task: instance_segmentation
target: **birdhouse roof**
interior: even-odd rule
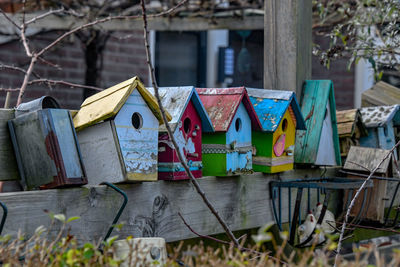
[[[291,107],[295,116],[296,122],[296,129],[305,130],[305,126],[304,119],[301,113],[300,107],[296,99],[296,96],[294,92],[289,91],[262,89],[246,88],[250,99],[258,116],[263,129],[263,131],[271,132],[275,132],[289,106]]]
[[[131,93],[136,89],[137,89],[153,113],[157,118],[161,125],[162,121],[161,114],[156,100],[149,91],[147,91],[137,76],[132,78],[102,91],[86,99],[82,104],[80,109],[73,120],[76,130],[80,130],[101,121],[114,117],[125,103]],[[171,115],[167,112],[167,118],[171,120]]]
[[[295,156],[295,162],[300,163],[311,164],[315,163],[317,157],[322,130],[327,106],[329,105],[330,110],[334,150],[335,157],[337,165],[341,165],[341,160],[338,134],[336,118],[336,109],[333,84],[331,80],[306,80],[303,89],[303,97],[301,103],[301,111],[305,121],[306,131],[300,131],[296,133]]]
[[[375,127],[379,127],[384,125],[393,120],[394,121],[394,125],[400,125],[400,105],[394,105],[392,106],[386,106],[366,107],[361,109],[361,112],[363,120],[366,126],[366,127],[370,128]]]
[[[392,105],[400,103],[400,88],[391,85],[383,81],[380,81],[371,88],[367,90],[362,93],[362,106],[383,106]]]
[[[226,132],[229,128],[240,104],[243,103],[251,120],[252,128],[256,130],[261,130],[262,128],[257,115],[244,87],[237,87],[235,88],[196,88],[197,91],[204,106],[207,111],[216,132]]]
[[[336,112],[338,131],[339,137],[352,137],[358,125],[360,132],[361,136],[363,136],[368,135],[367,131],[363,122],[363,120],[360,111],[357,109],[352,109],[348,110],[338,111]]]
[[[214,128],[208,115],[194,87],[192,86],[188,86],[184,87],[159,87],[159,93],[163,107],[171,114],[172,118],[170,122],[170,127],[174,132],[189,102],[191,100],[197,112],[201,119],[202,126],[202,130],[206,132],[214,132]],[[154,88],[147,88],[149,92],[151,92],[154,96]],[[167,131],[164,125],[160,127],[160,131]]]
[[[390,150],[386,150],[377,148],[375,148],[352,146],[348,154],[345,164],[343,168],[346,170],[368,172],[368,173],[378,166],[378,165],[390,152]],[[377,170],[376,173],[383,174],[387,172],[391,162],[391,155],[389,155],[383,162]]]

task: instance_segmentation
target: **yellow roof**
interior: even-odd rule
[[[161,124],[162,124],[162,119],[159,107],[156,98],[150,93],[147,90],[137,76],[102,91],[86,99],[82,104],[80,109],[73,119],[74,125],[77,131],[81,130],[98,122],[114,117],[119,111],[127,99],[134,89],[137,89]],[[166,111],[167,120],[171,120],[171,115]]]

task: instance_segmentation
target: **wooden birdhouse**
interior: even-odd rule
[[[39,188],[43,189],[86,184],[87,181],[77,138],[72,120],[68,110],[58,108],[58,103],[52,98],[47,96],[30,102],[22,104],[15,110],[16,118],[8,121],[8,124],[16,158],[19,172],[24,189],[32,189]]]
[[[360,138],[360,145],[365,147],[369,147],[385,149],[390,149],[396,144],[396,140],[400,139],[400,105],[395,105],[391,106],[387,106],[367,107],[361,109],[361,114],[369,135]],[[396,150],[397,159],[399,155],[398,155]]]
[[[253,151],[251,143],[251,130],[261,130],[261,125],[256,114],[244,87],[237,88],[225,88],[221,89],[211,88],[197,88],[200,98],[212,122],[215,133],[203,133],[203,176],[221,176],[234,175],[252,172],[252,155]]]
[[[351,146],[359,146],[360,144],[359,139],[363,136],[367,136],[368,133],[362,119],[361,112],[357,109],[352,109],[350,110],[338,111],[336,112],[338,132],[339,136],[340,148],[342,160],[346,157],[349,151]]]
[[[89,184],[98,184],[106,181],[111,183],[137,181],[153,181],[157,179],[158,134],[159,124],[162,120],[158,105],[155,98],[146,89],[137,77],[130,79],[98,93],[86,99],[73,119],[82,153],[83,159],[87,172]]]
[[[301,103],[301,111],[305,121],[306,127],[306,131],[299,131],[296,133],[295,156],[295,163],[301,164],[314,165],[337,166],[341,166],[341,160],[338,134],[336,116],[336,109],[333,84],[331,80],[306,80],[304,86],[303,91],[303,95]]]
[[[163,87],[159,89],[159,93],[163,106],[171,115],[172,119],[169,123],[180,151],[195,178],[202,178],[202,132],[213,132],[214,130],[210,119],[194,87]],[[170,139],[166,130],[165,125],[161,125],[159,131],[158,178],[162,180],[176,180],[189,179],[178,158],[174,147]],[[154,88],[147,88],[153,95],[154,93]]]
[[[294,157],[294,152],[296,129],[305,130],[304,120],[294,92],[289,91],[258,89],[253,89],[247,88],[248,94],[262,126],[262,131],[252,131],[252,143],[255,148],[256,153],[253,157],[253,170],[258,172],[273,173],[285,171],[293,169]]]
[[[377,167],[380,162],[387,156],[390,151],[382,149],[374,148],[352,146],[349,151],[345,164],[343,168],[347,173],[347,178],[366,179],[372,170]],[[367,191],[363,191],[356,201],[355,205],[351,212],[351,215],[356,215],[363,205],[368,208],[366,212],[365,219],[383,222],[385,207],[385,203],[387,200],[387,180],[383,180],[373,179],[373,187]],[[377,177],[392,177],[392,158],[390,154],[383,162],[374,174]],[[351,192],[347,192],[348,195]],[[354,196],[355,192],[352,193]]]

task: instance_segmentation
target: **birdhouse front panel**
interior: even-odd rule
[[[202,153],[201,149],[202,141],[202,121],[196,110],[194,105],[191,100],[187,105],[185,110],[182,115],[180,120],[177,124],[174,134],[175,139],[179,147],[181,153],[184,157],[194,177],[198,178],[202,177]],[[159,174],[159,179],[166,180],[180,180],[189,178],[180,162],[173,145],[167,133],[163,132],[160,132],[159,137],[159,164],[158,168]]]
[[[185,86],[183,87],[161,87],[158,91],[163,108],[171,114],[172,118],[169,125],[179,148],[180,153],[183,157],[195,178],[200,178],[202,175],[202,149],[201,145],[202,139],[202,132],[215,132],[210,119],[195,89],[193,86]],[[166,180],[176,180],[189,179],[180,161],[176,150],[168,135],[165,125],[161,125],[159,131],[159,163],[158,165],[159,179]],[[155,95],[154,88],[148,88],[148,91]]]
[[[394,105],[392,106],[387,106],[367,107],[361,109],[361,114],[368,132],[368,136],[364,136],[360,138],[360,145],[362,146],[376,148],[387,149],[391,149],[396,143],[395,128],[400,126],[400,120],[398,119],[400,116],[400,105]]]
[[[255,156],[253,156],[253,167],[254,171],[269,173],[274,173],[289,170],[293,168],[295,139],[296,129],[305,130],[304,120],[301,113],[300,108],[297,102],[294,92],[277,90],[257,89],[247,88],[250,98],[262,126],[262,131],[252,131],[253,146],[255,147]]]
[[[134,90],[128,98],[118,113],[114,120],[116,131],[123,160],[125,166],[126,176],[127,180],[157,180],[157,166],[158,144],[158,121],[142,97],[138,90]]]
[[[289,107],[285,113],[274,133],[252,132],[255,136],[253,143],[261,144],[265,143],[265,145],[256,145],[256,156],[253,161],[253,167],[254,171],[257,171],[269,173],[275,173],[293,169],[294,155],[293,156],[295,142],[296,128],[296,121],[293,115],[292,109]],[[264,157],[260,155],[265,155]]]
[[[248,172],[252,170],[252,157],[251,134],[251,120],[242,102],[239,106],[230,126],[226,134],[226,144],[227,148],[226,159],[226,171],[228,174],[243,173]]]
[[[81,148],[84,162],[87,167],[87,173],[90,184],[98,184],[104,182],[116,183],[120,182],[157,180],[158,131],[159,125],[162,121],[158,104],[155,98],[143,85],[138,78],[134,77],[100,92],[86,99],[74,117],[74,125],[78,132],[78,138]],[[166,111],[167,120],[171,120],[171,115]]]
[[[219,176],[234,175],[242,173],[247,173],[252,170],[252,159],[251,130],[261,130],[261,125],[244,87],[236,88],[196,88],[215,129],[215,133],[208,133],[203,135],[203,175]]]

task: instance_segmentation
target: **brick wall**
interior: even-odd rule
[[[142,31],[130,31],[129,33],[119,32],[114,32],[108,40],[104,50],[103,65],[99,81],[99,87],[106,88],[131,77],[137,75],[147,84],[148,77],[145,52]],[[34,68],[34,73],[43,78],[47,78],[53,80],[64,80],[72,83],[83,84],[85,80],[85,62],[84,55],[80,40],[76,37],[72,36],[44,55],[44,59],[59,66],[59,69],[39,61]],[[23,101],[25,102],[39,97],[43,95],[49,95],[56,98],[63,108],[78,109],[83,100],[83,89],[70,87],[61,85],[55,85],[50,88],[44,84],[36,84],[28,86]],[[29,63],[29,59],[25,54],[21,42],[17,40],[0,45],[0,63],[21,67],[26,69]],[[23,80],[23,74],[15,71],[2,69],[0,71],[0,88],[19,88]],[[53,31],[36,35],[29,38],[30,42],[36,51],[53,40],[63,32],[57,31]],[[5,99],[6,92],[2,91],[0,94],[0,107],[3,107]],[[11,105],[14,106],[19,92],[12,92],[12,98]],[[31,79],[37,79],[33,75]],[[129,38],[122,38],[128,36],[129,34]]]
[[[148,76],[142,30],[135,30],[128,33],[122,32],[114,32],[108,40],[103,53],[103,68],[100,76],[99,87],[106,88],[137,74],[147,86]],[[85,66],[83,50],[80,41],[75,36],[64,41],[54,49],[45,54],[45,59],[61,66],[61,71],[39,61],[35,68],[35,73],[42,77],[57,80],[65,80],[73,83],[84,84]],[[353,108],[354,98],[354,70],[346,71],[347,59],[333,61],[329,70],[322,66],[316,56],[312,58],[312,79],[330,79],[334,81],[336,103],[338,110]],[[29,86],[24,97],[24,102],[45,95],[50,95],[56,98],[63,107],[77,109],[83,100],[83,89],[58,85],[50,88],[45,84]],[[29,59],[25,55],[19,40],[0,45],[0,63],[9,64],[26,68],[29,63]],[[17,88],[22,84],[23,75],[17,72],[3,69],[0,73],[0,87],[7,88]],[[54,31],[30,37],[31,43],[38,49],[63,33],[59,31]],[[321,37],[314,36],[314,42],[323,46],[327,46],[327,40]],[[5,93],[4,91],[0,93],[0,107],[4,106]],[[11,104],[15,105],[18,93],[14,91]],[[262,64],[262,58],[259,59]]]
[[[339,60],[332,61],[329,69],[326,69],[323,65],[322,66],[317,56],[313,56],[312,61],[312,79],[329,79],[333,81],[335,93],[335,97],[337,110],[341,110],[350,109],[354,107],[354,94],[355,76],[354,67],[351,68],[350,71],[347,70],[348,58],[343,58]],[[319,36],[313,35],[313,42],[318,44],[322,47],[327,47],[329,39],[325,38]]]

